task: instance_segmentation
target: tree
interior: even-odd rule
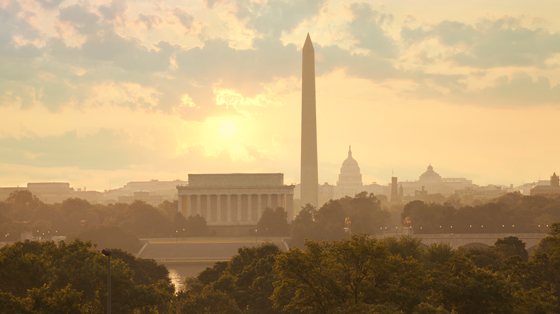
[[[81,229],[78,233],[72,233],[67,235],[68,240],[80,239],[84,241],[90,241],[95,244],[96,244],[101,248],[117,248],[125,251],[137,253],[141,248],[140,240],[133,234],[124,230],[120,226],[101,225],[97,225]]]
[[[204,236],[208,234],[208,230],[207,223],[204,217],[198,214],[194,216],[189,216],[186,221],[186,228],[185,228],[187,235],[194,236]]]
[[[276,307],[285,311],[307,311],[323,313],[350,313],[388,303],[400,310],[409,311],[422,301],[422,286],[421,265],[413,259],[404,260],[399,256],[392,255],[383,243],[364,234],[360,234],[339,241],[325,242],[306,241],[306,250],[294,249],[279,255],[274,269],[278,280],[275,284],[275,288],[272,298]]]
[[[257,224],[257,229],[260,235],[285,236],[289,235],[289,226],[287,220],[287,212],[282,207],[278,207],[274,210],[269,208],[265,208],[260,219]]]
[[[316,239],[322,236],[319,231],[318,233],[319,226],[315,219],[316,214],[317,216],[317,211],[312,205],[308,204],[302,208],[298,214],[292,222],[292,227],[290,232],[291,238],[291,246],[303,248],[305,239]]]
[[[188,222],[184,215],[180,212],[176,212],[173,219],[173,227],[172,225],[173,230],[177,231],[179,231],[174,233],[179,233],[176,235],[180,235],[184,236],[188,234]]]
[[[11,192],[6,201],[7,203],[11,204],[13,214],[12,218],[20,221],[29,220],[31,216],[34,209],[42,204],[40,200],[28,190],[18,190]]]
[[[179,293],[177,297],[176,313],[181,314],[241,314],[242,312],[237,306],[234,300],[233,300],[225,293],[212,289],[209,287],[200,292],[189,290]]]
[[[107,224],[118,225],[125,230],[130,232],[139,237],[169,236],[170,232],[176,232],[171,230],[171,222],[157,209],[151,205],[141,201],[136,201],[129,205],[122,211],[117,213]]]
[[[477,313],[484,314],[513,313],[514,303],[515,303],[513,287],[501,274],[478,268],[470,261],[465,257],[461,255],[455,255],[448,260],[443,266],[431,272],[429,278],[432,294],[431,299],[435,302],[441,304],[447,309],[455,310],[459,313]]]
[[[514,236],[510,236],[502,239],[498,239],[495,243],[495,247],[499,250],[504,253],[504,257],[507,258],[514,255],[519,255],[526,263],[528,260],[528,253],[525,248],[525,243]]]
[[[39,242],[33,241],[17,242],[0,249],[0,298],[6,300],[11,308],[17,308],[22,305],[32,313],[102,313],[106,311],[106,303],[101,301],[106,298],[107,285],[107,258],[94,249],[93,244],[77,240],[67,244],[62,240],[57,246],[53,241]],[[160,278],[158,282],[137,283],[134,279],[134,271],[119,257],[111,262],[111,276],[113,301],[112,305],[115,313],[149,313],[157,311],[163,313],[168,311],[170,302],[173,297],[174,289],[169,280]],[[145,269],[145,265],[137,269]]]

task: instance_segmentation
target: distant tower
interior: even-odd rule
[[[308,203],[315,207],[318,207],[318,172],[317,139],[316,108],[315,81],[315,67],[314,48],[308,33],[302,52],[302,122],[301,145],[301,205],[304,206]]]
[[[550,182],[551,186],[560,187],[560,181],[559,176],[557,176],[555,172],[554,172],[552,176],[551,177]]]
[[[392,177],[391,196],[391,202],[396,202],[400,201],[400,199],[398,191],[398,182],[397,177]]]

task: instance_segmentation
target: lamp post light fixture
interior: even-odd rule
[[[111,314],[111,272],[110,257],[111,253],[109,249],[103,249],[101,253],[105,256],[109,257],[108,258],[107,267],[108,274],[107,285],[107,314]]]
[[[259,230],[255,229],[255,243],[257,244],[258,243],[257,240],[257,231]]]

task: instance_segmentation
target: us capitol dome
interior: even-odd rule
[[[351,145],[348,152],[348,156],[342,164],[338,178],[336,190],[335,194],[336,198],[347,196],[352,196],[363,191],[362,175],[357,161],[352,157]]]

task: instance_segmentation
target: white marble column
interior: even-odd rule
[[[183,205],[182,203],[183,197],[183,195],[178,195],[178,212],[183,213],[182,210],[183,206],[182,208]]]
[[[227,220],[228,222],[232,221],[232,213],[231,198],[231,194],[228,194],[227,197],[227,205],[226,209],[227,215]]]
[[[262,194],[258,194],[258,200],[257,207],[258,205],[257,216],[257,223],[259,219],[260,220],[263,209],[262,206]]]
[[[192,216],[192,196],[190,195],[186,195],[184,196],[183,196],[186,203],[185,205],[186,209],[186,214],[184,211],[183,213],[185,216],[186,217]]]
[[[211,206],[211,202],[212,196],[211,194],[207,194],[206,197],[206,203],[207,201],[206,208],[206,213],[207,217],[206,218],[207,222],[210,222],[212,218]]]
[[[267,206],[265,206],[274,210],[274,208],[272,208],[272,194],[268,194],[267,197]]]
[[[221,221],[221,194],[217,194],[219,195],[216,195],[217,203],[216,207],[217,211],[217,221]]]
[[[248,194],[247,197],[248,202],[247,211],[247,221],[250,222],[252,221],[252,194]]]
[[[197,195],[196,196],[197,200],[197,204],[196,213],[197,215],[201,215],[201,195],[199,194]]]
[[[235,220],[237,221],[241,221],[242,219],[241,211],[241,207],[242,203],[241,202],[241,194],[237,194],[237,209],[236,216],[237,216]]]

